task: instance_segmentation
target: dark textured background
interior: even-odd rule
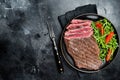
[[[68,11],[71,10],[75,9],[76,7],[88,4],[96,4],[97,6],[98,14],[102,15],[108,18],[115,26],[119,34],[120,34],[119,30],[120,30],[120,1],[118,0],[0,0],[0,80],[120,80],[120,75],[119,77],[120,71],[120,55],[119,50],[118,54],[111,64],[103,70],[93,74],[87,74],[78,72],[67,65],[63,59],[65,71],[64,74],[59,74],[57,71],[53,53],[52,43],[49,37],[46,23],[45,22],[48,18],[45,16],[49,16],[52,20],[50,21],[54,23],[53,25],[55,32],[56,36],[59,37],[62,29],[61,28],[57,19],[58,16],[63,14]],[[37,74],[36,67],[37,65],[38,67],[39,72]],[[58,41],[58,37],[56,40]]]

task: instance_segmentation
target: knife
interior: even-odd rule
[[[50,22],[46,21],[47,26],[49,34],[50,37],[52,41],[54,46],[55,54],[54,53],[55,57],[58,70],[58,72],[63,73],[64,71],[63,65],[61,60],[61,56],[58,51],[57,44],[56,46],[55,36],[52,25]],[[50,20],[49,19],[49,21],[50,21]]]

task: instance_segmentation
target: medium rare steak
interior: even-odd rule
[[[100,50],[96,42],[96,41],[93,36],[92,36],[88,38],[84,38],[80,39],[79,38],[75,39],[68,39],[70,40],[66,39],[65,38],[65,42],[67,50],[70,55],[73,59],[75,63],[75,65],[79,68],[85,68],[91,70],[95,70],[99,69],[99,68],[102,63],[103,62],[99,59],[98,55],[99,57]]]
[[[82,33],[73,33],[68,35],[70,36],[66,36],[63,38],[67,39],[71,39],[80,38],[85,38],[89,37],[94,33],[91,31],[87,31],[89,32],[84,32],[84,34]]]
[[[86,26],[90,26],[91,24],[91,22],[87,22],[89,21],[81,23],[76,24],[72,24],[68,25],[67,29],[74,29]]]
[[[73,25],[72,27],[70,26],[71,24],[66,28],[68,30],[66,31],[65,31],[64,35],[64,39],[66,47],[67,50],[69,54],[73,59],[75,63],[75,67],[76,66],[79,68],[84,68],[90,70],[95,70],[99,69],[100,65],[101,67],[102,62],[99,58],[99,56],[100,50],[94,37],[93,36],[93,31],[91,27],[91,21],[85,20],[75,20],[77,19],[70,21],[74,24],[76,21],[76,26],[75,24],[73,28]],[[79,27],[75,27],[82,24],[83,24],[83,23],[90,26],[87,27],[87,29],[85,26],[81,27],[77,28]],[[77,29],[74,29],[75,28]]]
[[[89,20],[84,20],[74,19],[70,22],[73,24],[81,23],[88,22],[92,22]]]
[[[83,32],[91,31],[93,29],[91,27],[87,26],[86,27],[76,28],[78,29],[69,30],[65,32],[65,35],[68,35],[72,33],[85,33]]]

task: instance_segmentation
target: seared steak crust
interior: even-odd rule
[[[95,70],[99,69],[99,68],[102,63],[103,62],[99,59],[98,55],[99,57],[100,50],[96,42],[96,41],[93,36],[92,36],[88,38],[78,39],[70,39],[72,40],[65,39],[65,42],[67,50],[70,55],[73,59],[75,63],[75,65],[79,68],[85,68],[91,70]]]

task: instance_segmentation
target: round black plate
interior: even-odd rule
[[[110,64],[114,59],[118,51],[118,46],[114,53],[113,58],[113,60],[107,63],[104,63],[99,70],[93,70],[81,69],[77,68],[74,64],[74,62],[70,55],[68,53],[66,49],[66,47],[64,41],[64,32],[66,31],[66,27],[71,23],[69,22],[63,30],[60,41],[60,45],[62,54],[66,62],[73,68],[79,71],[87,73],[93,73],[98,71],[104,68]],[[86,20],[87,19],[88,20],[97,21],[105,18],[105,17],[102,16],[97,14],[89,13],[87,14],[80,15],[74,18],[75,19],[81,19]],[[119,39],[118,34],[113,24],[106,18],[110,23],[111,23],[114,29],[115,34],[117,34],[117,41],[119,45]]]

